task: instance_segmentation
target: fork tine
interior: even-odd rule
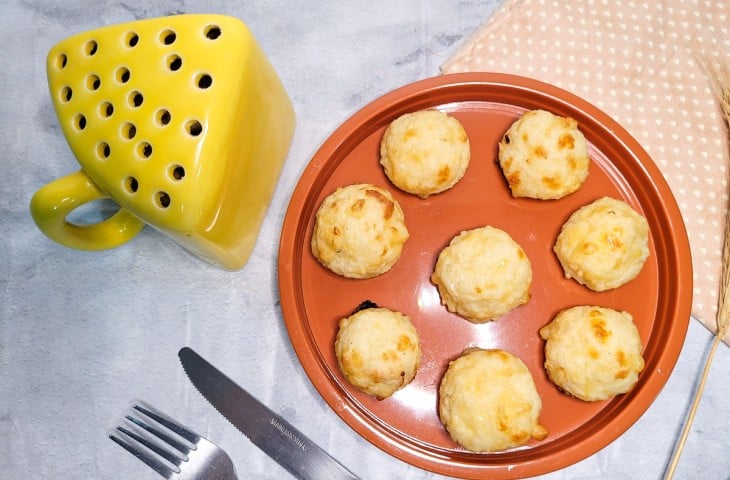
[[[142,419],[136,418],[130,415],[125,415],[125,419],[152,434],[181,453],[185,457],[184,460],[187,460],[187,456],[190,452],[191,448],[156,427],[145,422]]]
[[[171,420],[158,411],[149,406],[143,406],[138,403],[136,403],[131,407],[166,427],[187,440],[193,444],[199,441],[201,437],[199,435],[180,424]]]
[[[139,435],[132,431],[121,426],[117,426],[117,430],[136,441],[140,444],[162,457],[166,460],[175,465],[175,467],[179,467],[181,462],[189,460],[187,456],[176,455],[172,452]]]
[[[154,456],[144,449],[136,447],[120,436],[110,433],[109,438],[133,455],[166,479],[170,479],[178,473],[174,470],[160,461]],[[124,430],[120,430],[119,427],[116,429],[124,433]]]
[[[223,479],[236,480],[235,469],[228,454],[215,444],[140,400],[133,400],[122,421],[109,432],[110,439],[139,459],[156,472],[168,480],[180,480],[196,478],[203,480]]]

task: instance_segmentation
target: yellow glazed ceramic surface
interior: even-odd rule
[[[70,37],[52,48],[47,57],[48,84],[61,128],[82,170],[54,181],[41,188],[31,200],[31,213],[39,228],[51,238],[71,248],[90,249],[111,248],[131,239],[146,223],[166,233],[195,254],[226,269],[241,269],[250,255],[289,148],[296,120],[290,100],[275,72],[244,23],[229,16],[196,14],[165,17],[106,27]],[[107,196],[117,202],[121,210],[111,217],[94,225],[76,225],[66,220],[69,213],[82,204]]]

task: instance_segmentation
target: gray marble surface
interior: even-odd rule
[[[389,0],[297,2],[281,0],[224,1],[164,0],[153,2],[125,1],[7,0],[0,3],[0,86],[0,166],[4,174],[0,186],[0,478],[156,479],[156,474],[108,440],[107,433],[133,398],[142,398],[211,438],[229,451],[242,479],[287,479],[287,473],[243,437],[196,393],[182,372],[176,354],[181,345],[191,345],[361,476],[368,479],[442,478],[395,459],[362,439],[329,408],[308,380],[294,353],[279,309],[276,271],[278,238],[288,200],[304,167],[321,143],[349,115],[391,89],[439,73],[438,66],[496,9],[500,1]],[[199,261],[157,232],[147,229],[125,247],[103,252],[80,252],[55,245],[38,231],[29,216],[28,203],[33,192],[48,181],[78,169],[61,134],[48,95],[45,74],[45,54],[59,39],[103,25],[182,12],[226,13],[244,19],[269,56],[292,97],[299,119],[293,145],[252,257],[241,272],[224,272]],[[615,442],[577,464],[541,477],[548,479],[660,479],[688,409],[712,337],[697,321],[691,321],[684,349],[665,388],[641,419]],[[730,479],[728,379],[730,351],[723,345],[718,352],[707,389],[676,478]]]

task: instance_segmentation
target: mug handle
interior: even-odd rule
[[[123,208],[110,217],[98,223],[87,225],[77,225],[65,219],[74,210],[82,205],[108,196],[93,183],[86,173],[80,170],[57,179],[40,188],[33,196],[30,203],[31,216],[40,230],[51,239],[67,247],[83,250],[102,250],[117,247],[130,240],[139,233],[145,224]]]

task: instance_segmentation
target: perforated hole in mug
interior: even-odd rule
[[[91,91],[95,91],[99,89],[101,85],[101,80],[97,75],[93,74],[90,75],[86,77],[86,85],[87,89]]]
[[[114,112],[114,107],[112,103],[107,101],[101,103],[99,107],[99,113],[102,118],[108,118],[112,116]]]
[[[175,164],[177,165],[172,165],[169,170],[169,174],[172,179],[176,181],[178,181],[182,180],[185,176],[185,171],[184,166],[180,165]]]
[[[202,124],[197,120],[190,120],[186,125],[186,130],[188,134],[194,137],[198,136],[202,133],[203,129]]]
[[[135,193],[138,191],[139,187],[139,183],[137,179],[133,176],[129,176],[125,179],[124,183],[124,187],[127,192],[131,193]]]
[[[74,126],[78,131],[82,131],[86,128],[87,122],[86,117],[82,114],[77,114],[74,118]]]
[[[168,56],[166,60],[167,66],[170,71],[178,71],[182,66],[182,59],[179,55],[173,54]]]
[[[128,122],[122,125],[121,134],[124,139],[129,140],[133,139],[136,135],[136,126],[133,124]]]
[[[170,123],[171,119],[171,113],[166,109],[161,109],[156,112],[155,118],[156,122],[159,126],[166,126]]]
[[[137,45],[139,41],[139,37],[137,33],[132,31],[126,33],[125,38],[125,43],[128,47],[132,48],[136,46]]]
[[[174,43],[176,39],[176,33],[172,30],[167,29],[163,31],[160,36],[160,41],[165,45],[170,45]]]
[[[221,31],[220,27],[216,25],[210,25],[206,27],[204,32],[206,37],[207,38],[211,40],[215,40],[219,38],[220,37],[222,32]]]
[[[140,107],[143,104],[144,98],[141,92],[137,91],[132,91],[128,97],[129,105],[134,108]]]
[[[128,68],[122,66],[122,67],[117,68],[115,72],[115,77],[118,83],[123,84],[127,83],[129,81],[131,74]]]
[[[155,202],[158,207],[165,209],[169,207],[171,202],[171,198],[170,198],[169,194],[163,191],[158,191],[155,196]]]
[[[147,159],[152,155],[153,151],[152,145],[147,142],[142,142],[137,145],[137,154],[140,158]]]
[[[67,103],[71,100],[73,93],[72,89],[68,86],[65,86],[61,89],[60,94],[60,99],[63,103]]]
[[[96,41],[94,40],[90,40],[85,44],[84,49],[84,53],[88,56],[92,56],[96,54],[98,50],[98,45]]]
[[[68,58],[66,54],[62,53],[56,56],[54,64],[56,68],[60,70],[64,69],[67,65],[68,62]]]
[[[108,159],[110,157],[111,153],[111,148],[108,143],[104,142],[99,142],[96,147],[96,153],[98,158],[104,160]]]
[[[211,87],[213,82],[213,79],[211,75],[207,74],[200,74],[197,78],[196,83],[199,89],[207,89]]]

